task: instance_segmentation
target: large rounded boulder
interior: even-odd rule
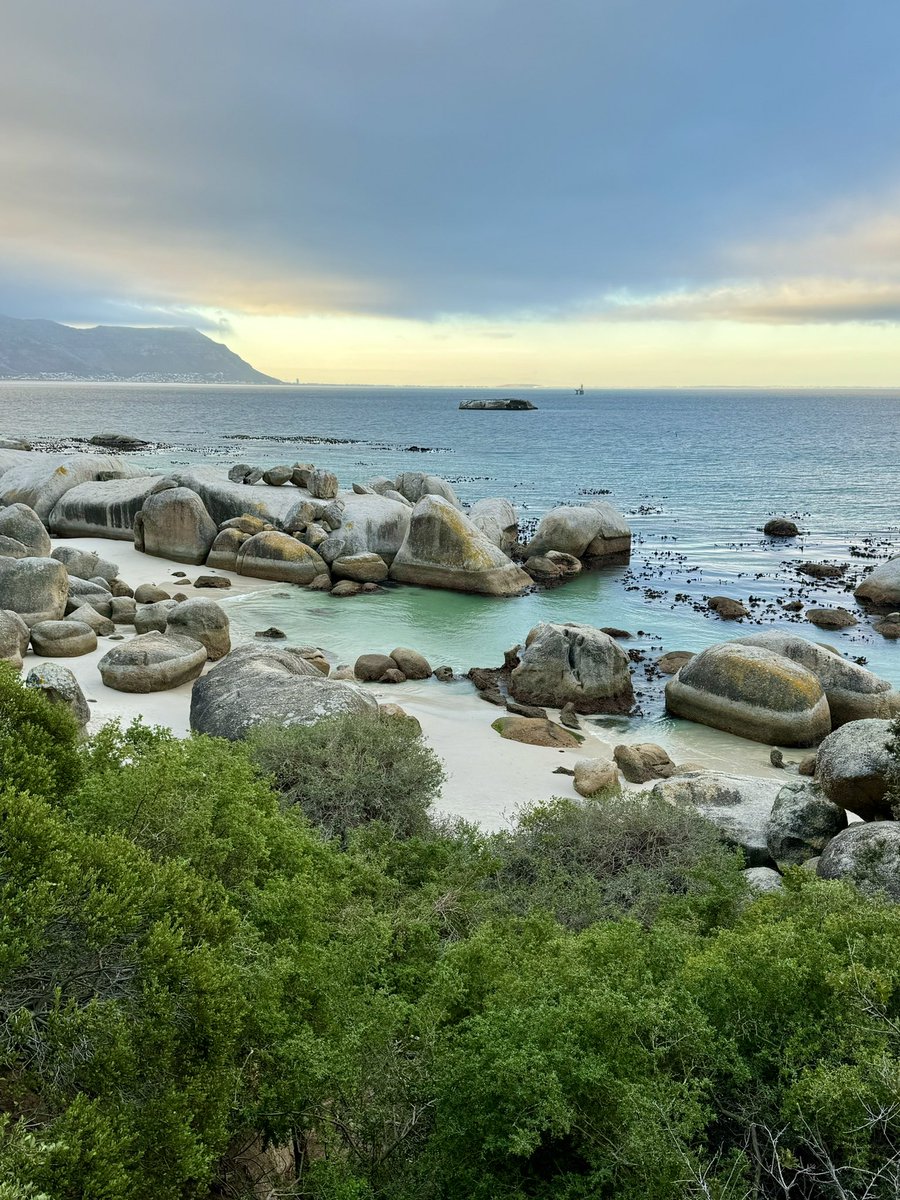
[[[805,780],[795,780],[784,785],[777,795],[766,825],[766,836],[769,852],[781,871],[792,865],[798,865],[821,854],[823,849],[834,836],[847,827],[847,816],[845,810],[828,799],[817,785]]]
[[[887,746],[891,733],[891,724],[888,720],[868,719],[848,723],[826,737],[819,748],[816,759],[816,778],[828,798],[834,803],[866,820],[877,820],[892,815],[890,805],[886,799],[890,758]]]
[[[50,556],[62,562],[70,576],[85,581],[103,580],[109,583],[118,576],[118,565],[103,558],[94,552],[70,546],[61,546],[52,551]]]
[[[377,701],[362,689],[349,682],[328,679],[297,650],[289,647],[267,648],[246,645],[234,650],[194,685],[191,702],[190,725],[194,731],[238,741],[256,726],[271,721],[283,725],[311,725],[327,717],[356,713],[377,712]]]
[[[854,593],[857,600],[868,607],[880,610],[895,610],[900,608],[900,554],[879,565],[859,584]]]
[[[802,637],[774,630],[766,630],[737,639],[734,644],[763,647],[785,657],[811,671],[819,680],[828,701],[833,729],[851,721],[869,718],[890,718],[900,713],[900,691],[895,690],[890,683],[859,665],[844,658],[836,651]]]
[[[25,682],[27,688],[40,691],[51,702],[69,709],[82,728],[86,727],[91,717],[91,711],[87,700],[74,674],[67,668],[55,663],[45,663],[30,670]]]
[[[205,646],[209,661],[216,661],[228,654],[231,649],[230,624],[228,616],[220,605],[209,599],[197,597],[188,599],[178,604],[168,613],[167,632],[191,638]]]
[[[473,504],[468,514],[470,520],[490,541],[507,554],[511,554],[518,542],[518,518],[511,502],[503,498],[485,498]]]
[[[353,494],[346,497],[341,523],[317,549],[326,562],[332,562],[338,558],[370,553],[376,554],[390,565],[403,543],[409,529],[411,509],[408,504],[373,493]]]
[[[316,551],[288,534],[273,530],[258,533],[247,539],[238,549],[236,562],[238,574],[252,577],[306,586],[319,575],[328,573],[328,567]]]
[[[99,537],[130,541],[133,537],[134,520],[158,482],[156,475],[143,477],[107,479],[82,483],[70,489],[57,502],[49,516],[50,530],[56,537]]]
[[[527,546],[528,557],[545,555],[550,551],[558,551],[597,564],[627,561],[630,555],[632,536],[631,530],[623,515],[612,505],[606,502],[596,502],[583,506],[564,506],[553,509],[542,518],[532,539]]]
[[[439,477],[422,472],[404,472],[397,476],[394,486],[396,491],[414,506],[425,496],[437,496],[443,498],[456,508],[461,508],[459,501],[453,488],[447,481]]]
[[[200,674],[207,660],[206,648],[193,639],[156,632],[150,632],[136,637],[109,650],[99,662],[98,667],[103,683],[114,690],[130,693],[148,693],[171,689],[191,681]]]
[[[0,608],[18,613],[29,627],[42,621],[61,619],[65,612],[69,589],[69,579],[64,565],[55,559],[47,557],[29,557],[20,559],[0,558]]]
[[[0,535],[13,539],[24,545],[30,557],[49,557],[51,552],[51,542],[50,537],[39,515],[29,505],[22,503],[13,503],[0,511]]]
[[[759,646],[748,646],[733,642],[711,646],[696,655],[667,683],[665,691],[668,711],[674,715],[756,741],[788,746],[808,746],[816,744],[831,730],[830,708],[821,684],[811,671],[779,654]]]
[[[417,503],[411,514],[407,535],[391,566],[390,577],[400,582],[467,592],[503,596],[520,595],[531,586],[532,580],[445,498],[428,494]]]
[[[201,564],[205,562],[218,531],[202,500],[196,493],[185,487],[175,487],[150,495],[135,520],[135,544],[146,553],[189,564]]]
[[[43,657],[73,657],[91,653],[98,647],[97,633],[88,623],[75,619],[70,620],[53,620],[36,623],[31,630],[31,638],[32,646],[36,654]]]
[[[633,707],[634,697],[628,656],[612,637],[593,627],[579,624],[556,624],[544,623],[531,630],[517,666],[512,670],[509,680],[509,690],[514,699],[527,705],[561,707],[570,703],[580,713],[626,713]]]
[[[822,879],[849,879],[866,892],[885,892],[893,901],[900,901],[900,821],[875,821],[869,823],[852,825],[836,835],[825,847],[817,865],[817,873]]]

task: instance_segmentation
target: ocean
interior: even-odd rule
[[[510,601],[404,587],[343,602],[290,587],[228,602],[233,622],[244,633],[275,623],[295,641],[322,646],[343,659],[405,643],[457,669],[494,664],[540,620],[565,620],[623,628],[635,635],[627,644],[650,660],[663,650],[694,649],[771,624],[831,643],[900,686],[900,645],[872,632],[870,623],[828,635],[779,611],[774,601],[801,594],[807,602],[855,607],[851,585],[865,568],[900,549],[900,390],[594,390],[415,388],[305,386],[255,387],[0,383],[0,435],[42,439],[122,432],[163,445],[152,454],[134,456],[145,464],[314,462],[337,472],[343,486],[380,474],[421,469],[450,479],[464,503],[486,496],[508,496],[527,524],[555,505],[606,498],[627,514],[636,538],[631,566],[586,573],[568,585]],[[527,395],[537,412],[459,412],[461,398]],[[736,626],[705,612],[704,596],[723,593],[752,603],[753,618]],[[802,585],[796,563],[822,559],[849,565],[843,582]],[[795,542],[771,543],[760,530],[771,515],[793,516],[805,534]],[[645,715],[654,722],[666,721],[654,699]]]

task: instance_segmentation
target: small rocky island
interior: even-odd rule
[[[459,409],[465,411],[537,411],[537,406],[527,399],[515,398],[497,398],[495,399],[471,399],[460,402]]]

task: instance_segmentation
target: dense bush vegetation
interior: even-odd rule
[[[351,829],[372,821],[384,821],[399,838],[423,833],[429,826],[428,809],[439,793],[444,776],[440,762],[418,734],[415,723],[408,718],[362,718],[345,715],[307,727],[262,726],[253,731],[249,740],[251,752],[263,771],[273,779],[286,804],[297,805],[309,820],[328,837],[346,838]]]
[[[0,678],[0,753],[5,771],[0,799],[0,1183],[0,1200],[129,1200],[255,1196],[343,1200],[668,1200],[791,1197],[896,1200],[900,1178],[900,907],[795,870],[782,893],[750,901],[736,860],[701,819],[644,796],[535,806],[502,836],[428,818],[441,768],[404,722],[345,717],[310,730],[266,732],[245,746],[114,724],[83,745],[62,713],[6,675]]]

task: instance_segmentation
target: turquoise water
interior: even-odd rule
[[[0,384],[0,436],[59,438],[115,430],[169,445],[139,461],[152,463],[313,461],[337,472],[343,484],[401,470],[426,470],[450,478],[464,502],[491,495],[508,495],[526,521],[558,503],[584,502],[601,490],[628,515],[636,536],[632,566],[591,573],[561,588],[506,601],[402,587],[348,602],[291,588],[228,602],[236,625],[247,632],[275,623],[296,640],[322,645],[341,659],[405,643],[459,669],[495,662],[539,620],[574,620],[625,628],[636,635],[628,644],[655,656],[656,649],[695,649],[750,629],[699,612],[703,596],[717,593],[756,598],[754,622],[771,624],[775,600],[797,592],[796,560],[824,558],[849,564],[848,585],[873,559],[854,556],[852,546],[881,558],[900,551],[900,390],[803,391],[683,390],[574,392],[506,389],[274,388]],[[900,686],[900,645],[881,639],[864,620],[858,628],[826,638]],[[461,397],[526,394],[539,408],[531,413],[459,412]],[[794,515],[806,535],[795,543],[771,544],[758,530],[772,514]],[[856,607],[844,584],[803,586],[805,600]],[[820,639],[825,636],[804,621],[789,627]],[[354,440],[322,445],[322,438]]]

